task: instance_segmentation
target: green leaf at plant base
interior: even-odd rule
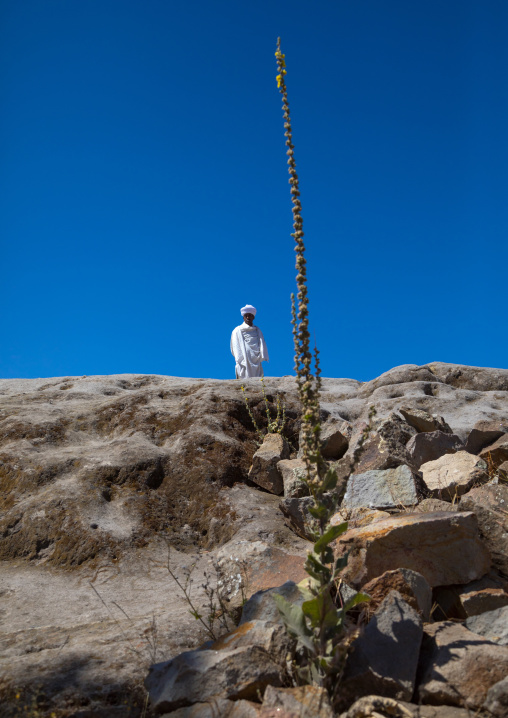
[[[329,628],[335,626],[337,622],[337,610],[329,591],[325,590],[317,596],[311,600],[305,601],[302,605],[302,611],[309,619],[313,627],[319,628],[321,632],[324,628]]]
[[[357,593],[353,596],[344,604],[343,609],[344,613],[348,611],[358,604],[366,602],[371,600],[371,598],[368,594],[362,593]]]
[[[307,625],[305,617],[301,607],[287,601],[284,597],[276,593],[273,597],[279,611],[288,631],[306,648],[313,653],[314,647],[311,637],[313,635]]]
[[[317,553],[321,553],[324,549],[329,544],[337,538],[347,530],[348,526],[347,521],[338,525],[330,526],[318,541],[314,544],[314,551]]]
[[[322,485],[322,490],[325,492],[329,491],[335,488],[338,480],[337,472],[333,469],[329,469],[326,473],[323,480]]]
[[[320,518],[327,517],[329,510],[325,504],[316,500],[316,504],[313,506],[309,506],[308,510],[311,515],[315,518],[319,519]]]

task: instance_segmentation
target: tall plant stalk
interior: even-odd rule
[[[319,397],[321,385],[318,349],[314,348],[315,376],[312,372],[312,354],[310,346],[308,295],[302,211],[286,83],[285,78],[287,73],[284,55],[281,51],[279,37],[275,55],[277,62],[277,83],[282,99],[293,217],[293,237],[295,242],[297,297],[291,296],[296,378],[302,413],[301,446],[306,467],[306,482],[314,501],[309,510],[314,522],[309,526],[314,549],[308,554],[305,567],[309,580],[301,607],[290,603],[278,594],[275,599],[287,629],[296,638],[305,658],[295,667],[300,680],[325,686],[332,695],[335,691],[344,660],[346,643],[342,636],[345,614],[351,607],[369,598],[362,594],[357,594],[343,606],[338,607],[336,583],[348,557],[340,557],[336,562],[331,544],[347,529],[347,523],[333,525],[329,522],[336,508],[337,497],[333,493],[337,483],[337,474],[333,469],[328,469],[321,452],[319,408]]]

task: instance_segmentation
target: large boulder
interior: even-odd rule
[[[345,509],[371,508],[383,510],[389,508],[415,506],[418,501],[418,495],[415,475],[407,465],[401,465],[396,468],[381,470],[372,470],[364,473],[354,474],[350,477],[342,505]]]
[[[267,685],[281,686],[283,678],[280,666],[274,662],[269,653],[260,647],[248,645],[229,650],[200,650],[185,652],[169,661],[152,665],[149,673],[145,680],[145,686],[149,694],[151,704],[154,710],[160,713],[169,712],[178,708],[205,701],[215,695],[232,700],[258,698],[259,693],[263,694]]]
[[[457,435],[438,431],[422,433],[417,434],[410,439],[407,445],[407,450],[409,454],[411,464],[418,469],[424,464],[437,459],[446,454],[451,454],[463,449],[463,443]]]
[[[486,461],[465,451],[458,451],[453,454],[446,454],[438,459],[423,464],[420,468],[424,484],[432,497],[451,501],[464,494],[475,485],[486,483],[489,479]]]
[[[424,703],[464,706],[474,710],[481,708],[491,687],[506,676],[508,672],[508,647],[497,645],[469,631],[462,625],[446,621],[425,625],[419,671],[420,678],[417,693],[418,699]]]
[[[374,694],[405,700],[410,700],[414,690],[420,645],[422,637],[422,620],[418,613],[406,603],[397,591],[392,591],[384,600],[362,634],[353,643],[346,664],[341,685],[341,698],[355,699],[363,695]]]
[[[481,535],[492,555],[492,563],[504,576],[508,577],[508,486],[501,484],[490,484],[473,489],[461,498],[459,506],[460,511],[472,511],[476,515]]]
[[[252,465],[249,471],[248,478],[252,481],[273,494],[278,495],[282,494],[284,490],[284,486],[281,474],[279,472],[277,466],[280,461],[284,459],[289,459],[290,453],[289,446],[286,440],[278,433],[270,433],[265,436],[263,443],[253,456]]]
[[[490,569],[490,554],[480,539],[476,519],[473,513],[440,512],[432,514],[406,514],[378,521],[364,528],[352,529],[341,536],[336,543],[335,553],[341,556],[349,552],[348,565],[343,573],[344,580],[357,589],[372,579],[387,571],[399,568],[408,568],[423,575],[431,587],[468,582],[484,575]]]

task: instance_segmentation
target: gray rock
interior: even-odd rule
[[[446,433],[452,433],[451,429],[442,417],[432,415],[425,411],[412,407],[407,406],[405,407],[400,407],[398,411],[404,418],[409,425],[413,427],[419,432],[427,432],[440,431]]]
[[[407,448],[411,462],[417,469],[427,462],[436,460],[445,454],[451,454],[463,449],[463,443],[457,435],[437,431],[433,432],[421,433],[417,434],[408,441]]]
[[[418,503],[417,490],[414,475],[408,466],[402,465],[393,469],[367,471],[361,474],[354,474],[350,477],[342,505],[348,509],[354,509],[364,507],[381,509],[412,506]]]
[[[289,447],[286,440],[279,433],[269,433],[265,437],[262,445],[253,456],[252,465],[249,471],[248,478],[263,488],[276,495],[282,494],[284,490],[284,486],[282,478],[278,470],[277,465],[282,459],[289,459],[290,453]]]
[[[145,681],[145,686],[150,696],[151,705],[156,712],[167,712],[196,703],[208,701],[212,696],[220,696],[231,700],[257,698],[259,692],[263,693],[267,685],[281,686],[282,677],[281,670],[266,651],[256,646],[244,646],[233,650],[202,650],[186,652],[169,661],[153,665]]]
[[[508,370],[504,369],[477,367],[451,364],[440,362],[434,362],[426,366],[438,380],[458,389],[468,389],[478,391],[495,391],[497,392],[508,391]]]
[[[465,450],[473,454],[477,454],[488,445],[493,443],[504,434],[508,432],[508,421],[500,419],[492,421],[481,421],[477,422],[469,434],[466,441]]]
[[[405,602],[397,591],[392,591],[383,602],[361,636],[353,642],[347,661],[340,693],[356,698],[362,695],[375,694],[409,701],[414,691],[419,652],[422,635],[422,620],[418,613]]]
[[[265,692],[263,700],[263,707],[270,707],[279,709],[279,715],[281,710],[295,715],[299,718],[333,718],[334,714],[329,701],[328,695],[325,689],[317,686],[308,685],[294,688],[279,688],[272,686],[268,686]]]
[[[500,484],[496,485],[492,484],[473,489],[461,498],[459,505],[459,511],[473,511],[477,518],[481,535],[492,555],[492,563],[504,576],[508,577],[508,486]]]
[[[417,698],[425,703],[465,706],[472,709],[480,709],[491,687],[506,676],[508,672],[508,647],[497,645],[469,631],[462,625],[446,621],[425,625],[419,669],[420,680],[417,690]]]
[[[280,502],[279,506],[284,516],[284,520],[287,526],[299,536],[303,538],[310,539],[309,527],[312,517],[308,509],[313,505],[314,501],[312,497],[308,497],[284,499]],[[325,494],[323,499],[328,502],[331,507],[334,502],[333,498],[329,495]]]
[[[508,645],[508,605],[504,605],[503,607],[470,617],[464,622],[467,629],[474,633],[482,636],[491,641],[500,645]]]
[[[420,468],[424,484],[433,497],[451,501],[464,494],[474,485],[479,485],[489,481],[486,461],[465,451],[458,451],[453,454],[446,454],[438,459],[423,464]]]
[[[506,718],[508,715],[508,676],[507,676],[489,688],[486,699],[483,705],[491,714],[497,718]]]
[[[244,621],[238,626],[212,643],[207,643],[204,648],[211,651],[233,650],[242,647],[257,647],[263,649],[270,656],[271,660],[282,665],[293,646],[293,642],[281,621],[252,620],[254,621]]]
[[[285,459],[278,462],[277,468],[282,477],[284,489],[283,490],[285,498],[298,498],[309,495],[309,490],[305,480],[307,475],[305,463],[302,459]]]

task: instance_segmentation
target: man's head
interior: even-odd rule
[[[257,311],[255,307],[251,305],[247,305],[241,309],[241,313],[243,317],[244,321],[248,326],[252,326]]]

